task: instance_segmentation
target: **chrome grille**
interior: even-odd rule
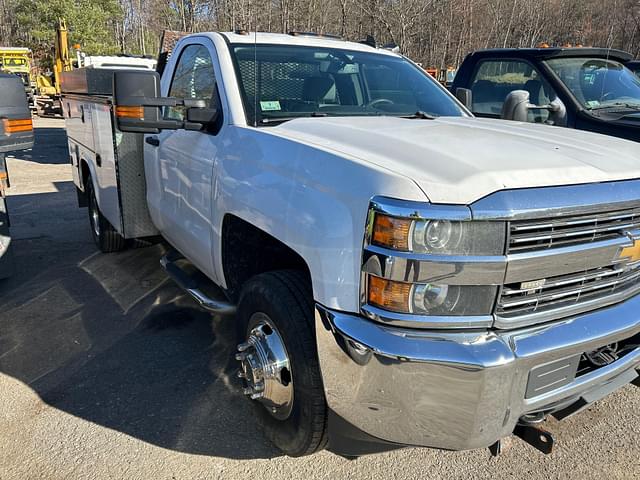
[[[498,303],[496,314],[503,318],[512,318],[524,315],[541,313],[586,302],[590,300],[598,300],[617,294],[624,295],[631,295],[640,291],[640,261],[633,264],[621,263],[586,271],[581,273],[552,277],[545,280],[544,284],[528,288],[532,285],[510,284],[504,286]]]
[[[510,223],[510,233],[508,253],[522,253],[588,243],[618,238],[625,235],[624,231],[640,229],[640,207],[588,215],[583,215],[544,220],[528,221],[514,221]]]

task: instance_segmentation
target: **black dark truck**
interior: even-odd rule
[[[459,69],[452,86],[452,92],[469,107],[476,116],[550,124],[605,134],[640,142],[640,79],[625,66],[632,58],[631,54],[618,50],[599,48],[531,48],[527,49],[489,49],[473,52],[466,57]]]
[[[638,76],[640,77],[640,60],[634,60],[625,64],[625,66]]]
[[[9,233],[9,216],[5,199],[6,190],[9,186],[9,178],[5,160],[5,153],[11,151],[31,148],[33,144],[33,129],[31,116],[22,82],[18,76],[6,74],[0,74],[0,280],[12,274],[13,264],[9,247],[11,239]]]

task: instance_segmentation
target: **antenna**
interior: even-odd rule
[[[259,84],[258,79],[258,74],[259,72],[257,64],[257,27],[258,29],[257,20],[257,2],[254,2],[254,127],[257,127],[257,112],[258,94],[259,96],[258,87]]]

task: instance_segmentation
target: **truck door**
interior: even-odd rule
[[[212,230],[211,219],[213,166],[223,133],[221,129],[222,121],[218,126],[210,128],[206,131],[166,130],[157,135],[145,137],[145,158],[157,164],[148,166],[156,173],[156,191],[149,191],[149,202],[158,220],[157,224],[168,241],[189,258],[199,269],[214,278],[212,255]],[[222,109],[213,66],[213,46],[208,47],[194,39],[180,50],[168,90],[169,97],[204,99],[210,105]],[[185,107],[167,107],[164,111],[165,118],[183,121],[186,114]],[[150,156],[146,155],[149,150],[154,150]]]

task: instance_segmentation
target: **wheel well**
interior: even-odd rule
[[[81,177],[82,185],[86,193],[86,185],[87,181],[90,176],[90,170],[86,161],[87,160],[81,159],[80,162],[80,173]]]
[[[311,276],[308,266],[301,256],[285,244],[262,230],[231,214],[225,216],[222,228],[222,244],[221,251],[224,276],[227,286],[227,291],[233,301],[237,301],[243,284],[252,277],[258,274],[273,270],[292,269],[302,271],[311,283]]]
[[[84,190],[83,191],[76,187],[79,207],[84,207],[88,206],[87,188],[86,188],[90,175],[90,171],[87,162],[82,158],[79,163],[80,169],[80,173],[79,171],[82,186]]]

